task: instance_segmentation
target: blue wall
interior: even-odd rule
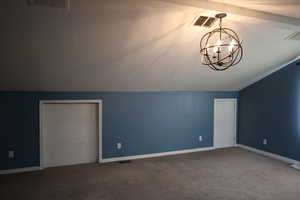
[[[288,157],[293,159],[300,160],[300,68],[294,63],[272,74],[239,92],[239,108],[238,141],[241,145],[242,144],[273,153]],[[265,137],[268,141],[268,145],[263,145],[262,141]]]
[[[144,154],[205,147],[209,147],[213,145],[213,98],[233,98],[238,96],[237,92],[204,92],[182,91],[175,91],[173,92],[4,92],[0,93],[0,111],[1,109],[0,122],[1,129],[0,138],[0,169],[8,169],[35,166],[39,166],[39,100],[54,99],[103,99],[103,157],[106,158]],[[15,150],[15,160],[9,160],[7,154],[8,150]],[[121,150],[116,149],[116,142],[122,142],[123,146]],[[198,135],[203,135],[203,143],[198,142]]]

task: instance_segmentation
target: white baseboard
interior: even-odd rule
[[[198,148],[185,150],[173,151],[166,152],[160,153],[147,154],[132,156],[123,157],[109,158],[103,159],[99,162],[103,163],[114,162],[128,160],[140,159],[147,158],[158,157],[172,155],[182,154],[195,152],[204,151],[208,151],[216,149],[213,147],[206,147],[204,148]]]
[[[205,147],[203,148],[199,148],[183,150],[173,151],[158,153],[149,154],[137,155],[133,156],[121,157],[111,158],[101,159],[99,163],[104,163],[121,161],[138,159],[149,158],[165,156],[182,154],[189,153],[204,151],[208,151],[216,149],[215,147]],[[0,175],[3,174],[9,174],[25,172],[41,170],[44,168],[37,166],[39,167],[34,167],[22,168],[6,170],[0,170]]]
[[[26,172],[41,170],[42,168],[38,166],[39,167],[34,167],[20,168],[14,169],[4,170],[0,170],[0,175],[7,174],[12,174]]]
[[[286,157],[271,153],[261,150],[259,150],[255,148],[240,144],[237,145],[242,148],[259,154],[272,158],[285,162],[291,164],[296,163],[300,162],[299,161]]]
[[[300,163],[298,162],[299,163],[295,163],[290,166],[296,169],[299,170],[300,170]]]

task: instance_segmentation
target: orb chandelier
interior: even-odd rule
[[[237,64],[241,61],[243,54],[243,49],[241,43],[237,34],[231,29],[222,27],[222,19],[227,16],[225,13],[221,13],[214,16],[219,19],[219,27],[205,34],[202,38],[200,42],[200,52],[202,55],[202,64],[207,65],[212,69],[218,71],[222,71],[227,69]]]

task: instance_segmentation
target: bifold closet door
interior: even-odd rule
[[[43,131],[44,167],[49,167],[70,165],[96,162],[98,158],[98,139],[97,128],[98,113],[97,104],[87,103],[48,103],[43,105],[43,121],[42,125]]]

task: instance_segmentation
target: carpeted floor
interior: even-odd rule
[[[130,163],[112,163],[99,165],[93,164],[53,168],[41,171],[10,175],[4,175],[0,176],[0,200],[12,200],[16,199],[25,200],[96,200],[213,200],[300,200],[300,172],[287,166],[285,163],[258,155],[239,148],[229,148],[220,150],[211,151],[148,159],[135,160]]]

